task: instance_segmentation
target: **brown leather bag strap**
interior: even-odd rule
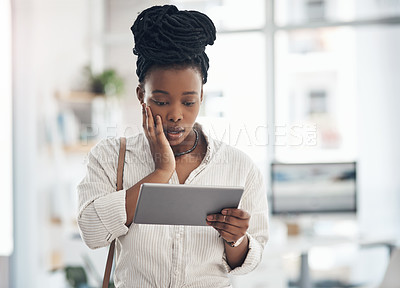
[[[107,259],[104,275],[103,281],[102,288],[108,288],[110,279],[112,266],[113,262],[114,251],[115,247],[115,238],[111,243],[110,245],[108,254]]]
[[[118,163],[117,178],[117,191],[122,190],[123,188],[123,172],[125,160],[126,144],[126,139],[125,137],[121,137],[120,142],[120,147]]]
[[[118,161],[117,176],[117,191],[122,190],[123,188],[123,172],[125,160],[126,144],[126,139],[125,137],[121,137],[120,142],[120,148]],[[115,247],[115,238],[111,243],[109,249],[106,265],[104,275],[102,288],[108,288],[109,286],[109,282],[111,274],[111,270],[112,266]]]

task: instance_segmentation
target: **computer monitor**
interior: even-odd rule
[[[277,163],[273,163],[271,167],[271,206],[272,214],[277,215],[329,213],[356,213],[357,209],[356,176],[356,162],[347,162],[345,163],[303,163],[299,164]]]

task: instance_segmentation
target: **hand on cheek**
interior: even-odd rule
[[[157,115],[154,120],[151,108],[144,103],[142,105],[143,129],[150,146],[150,148],[155,165],[155,169],[165,171],[172,173],[175,169],[175,159],[174,154],[170,145],[164,134],[161,116]]]

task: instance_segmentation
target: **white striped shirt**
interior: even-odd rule
[[[126,221],[125,198],[126,190],[154,171],[154,163],[146,137],[143,133],[127,138],[127,144],[123,183],[124,190],[116,191],[116,176],[120,140],[116,138],[105,139],[96,145],[90,152],[88,156],[87,174],[78,186],[79,205],[78,222],[83,240],[92,249],[109,245],[112,240],[116,238],[116,247],[114,283],[119,288],[146,287],[230,287],[229,274],[236,275],[245,274],[253,270],[261,260],[263,250],[268,238],[268,210],[265,186],[260,171],[247,155],[237,149],[210,137],[203,130],[207,143],[207,152],[201,164],[190,174],[185,183],[194,185],[241,186],[246,187],[238,207],[251,213],[250,225],[247,234],[249,241],[249,250],[243,265],[232,270],[226,262],[223,240],[214,228],[206,226],[149,225],[132,223],[130,227],[125,226]],[[180,184],[175,171],[168,183]]]

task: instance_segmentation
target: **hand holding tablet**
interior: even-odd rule
[[[247,211],[241,209],[233,208],[225,208],[219,213],[215,214],[211,214],[207,216],[207,224],[215,228],[220,234],[223,238],[231,247],[235,247],[239,246],[244,239],[248,228],[249,227],[250,215]]]

